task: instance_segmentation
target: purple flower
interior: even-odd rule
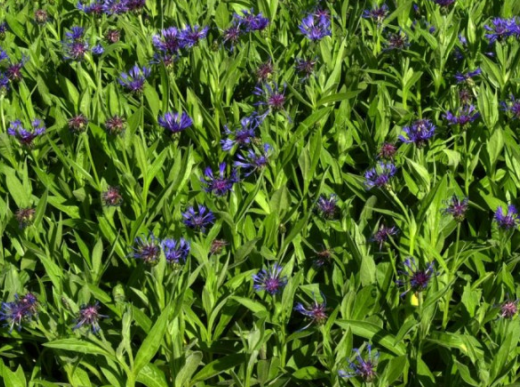
[[[226,168],[227,164],[224,162],[219,165],[219,171],[218,175],[215,175],[210,167],[207,167],[204,172],[204,175],[201,179],[202,184],[206,187],[203,189],[207,192],[210,192],[218,196],[222,196],[226,194],[231,191],[234,183],[238,182],[238,178],[237,173],[235,169],[232,170],[230,174],[226,174]]]
[[[117,115],[114,116],[106,119],[105,123],[105,127],[108,133],[114,135],[122,134],[125,129],[126,125],[126,123],[125,119]]]
[[[368,170],[365,174],[365,184],[367,189],[371,189],[375,187],[380,188],[385,186],[389,184],[390,178],[394,176],[397,171],[397,169],[392,162],[383,162],[379,161],[377,166],[373,168]]]
[[[447,208],[443,209],[443,213],[452,215],[454,219],[458,222],[462,222],[465,218],[465,214],[468,208],[468,198],[459,199],[455,194],[450,199],[450,200],[446,202]]]
[[[184,48],[186,43],[181,37],[181,32],[175,27],[171,27],[161,30],[160,35],[153,35],[152,40],[153,46],[158,50],[164,53],[171,55],[177,54],[180,49]]]
[[[275,264],[267,269],[263,269],[257,274],[252,275],[254,283],[254,289],[258,291],[264,290],[272,295],[279,293],[285,287],[287,283],[287,277],[283,277],[280,275],[283,269],[279,264]]]
[[[267,143],[263,145],[263,150],[259,151],[257,149],[249,148],[244,155],[238,154],[237,157],[238,160],[234,162],[235,167],[238,167],[246,172],[245,175],[246,177],[250,175],[256,171],[263,169],[269,162],[269,158],[271,154],[272,147]]]
[[[104,49],[100,43],[92,48],[92,53],[95,55],[102,55],[104,53]]]
[[[103,192],[102,195],[102,200],[104,204],[108,207],[113,206],[120,206],[123,200],[123,198],[118,187],[108,187],[107,191]]]
[[[0,49],[0,61],[8,59],[6,60],[10,59],[9,58],[8,54],[1,48]]]
[[[296,58],[295,63],[295,68],[298,73],[302,76],[303,76],[302,81],[307,80],[314,71],[315,66],[317,62],[317,61],[316,57],[314,60],[301,58]]]
[[[3,95],[4,95],[9,91],[10,87],[10,81],[8,77],[4,73],[0,72],[0,94]]]
[[[368,9],[364,11],[362,16],[363,18],[372,19],[378,23],[379,24],[381,24],[389,13],[389,9],[387,5],[385,4],[384,4],[380,7],[376,6],[370,10],[368,10]]]
[[[84,326],[91,326],[92,333],[96,334],[100,331],[99,320],[101,318],[106,318],[109,316],[99,314],[99,302],[96,301],[94,305],[82,305],[77,318],[76,319],[76,324],[73,328],[73,330],[79,329]]]
[[[35,315],[37,315],[37,299],[32,293],[28,293],[21,298],[17,295],[15,295],[15,300],[11,302],[2,302],[0,306],[0,321],[4,321],[7,323],[4,325],[9,327],[10,334],[16,325],[18,331],[20,331],[24,322],[30,322]]]
[[[232,26],[227,29],[223,31],[223,44],[228,44],[230,49],[228,50],[233,51],[234,47],[239,41],[241,34],[243,33],[240,22],[236,22],[232,24]]]
[[[311,41],[317,41],[322,39],[327,36],[331,36],[330,20],[318,17],[314,14],[309,14],[304,18],[299,26],[300,31]]]
[[[162,248],[166,258],[167,262],[171,264],[179,264],[185,262],[190,252],[190,243],[181,237],[179,241],[172,239],[165,239],[162,243]]]
[[[43,134],[46,129],[44,123],[40,119],[36,119],[32,121],[32,130],[25,129],[22,124],[20,120],[16,120],[11,122],[9,127],[7,131],[9,135],[16,137],[20,143],[26,146],[32,146],[34,139]]]
[[[126,0],[126,5],[129,11],[138,12],[142,10],[145,6],[146,4],[146,0]]]
[[[161,250],[160,247],[160,241],[151,233],[148,238],[144,237],[139,237],[135,239],[136,247],[132,248],[134,249],[133,256],[136,259],[141,259],[148,264],[152,264],[156,262],[160,255]]]
[[[129,9],[127,5],[127,0],[104,0],[103,7],[102,7],[104,12],[108,15],[119,15],[125,13],[129,11]]]
[[[409,45],[408,38],[407,34],[400,30],[396,33],[389,33],[387,36],[386,48],[383,51],[400,50],[406,49]]]
[[[472,93],[466,88],[464,88],[459,91],[459,98],[462,105],[470,105],[472,101],[473,97]]]
[[[336,214],[338,209],[337,204],[337,194],[330,194],[328,199],[324,196],[320,196],[317,202],[317,209],[321,216],[327,219],[333,219]]]
[[[261,106],[263,105],[267,107],[266,112],[260,116],[262,120],[265,118],[270,111],[283,111],[286,100],[285,92],[286,88],[286,84],[282,91],[275,82],[273,89],[269,84],[265,84],[265,87],[256,86],[253,92],[253,94],[264,98],[264,101],[260,101],[253,104],[256,106]]]
[[[451,5],[456,1],[454,0],[431,0],[433,1],[437,4],[442,7],[447,7]]]
[[[349,361],[349,371],[341,370],[338,372],[340,376],[344,378],[359,377],[366,382],[370,382],[374,380],[377,376],[376,372],[377,362],[379,358],[379,352],[372,356],[372,348],[370,344],[367,345],[368,351],[368,356],[367,360],[364,360],[360,352],[357,348],[353,350],[356,355],[355,361]]]
[[[464,73],[457,72],[455,76],[457,83],[468,82],[474,77],[481,74],[482,72],[483,71],[479,68],[476,69],[468,72],[464,74]]]
[[[429,263],[425,270],[421,270],[417,265],[415,259],[411,258],[407,258],[404,262],[404,271],[398,271],[399,274],[403,276],[403,280],[397,280],[396,283],[399,286],[408,286],[407,290],[400,295],[403,297],[410,291],[417,293],[424,291],[426,289],[433,274],[435,274],[434,269],[434,262]]]
[[[82,114],[80,114],[73,117],[68,120],[68,126],[70,130],[76,133],[80,133],[85,131],[87,128],[88,123],[88,119]]]
[[[518,303],[518,299],[513,301],[511,300],[506,300],[501,306],[500,316],[503,318],[507,318],[511,319],[512,318],[517,314],[518,310]]]
[[[480,113],[475,112],[475,105],[466,105],[459,108],[458,115],[453,114],[449,111],[447,111],[444,117],[448,121],[450,125],[457,125],[464,126],[480,117]]]
[[[501,105],[503,110],[510,113],[513,117],[513,118],[520,119],[520,100],[515,99],[514,95],[510,96],[511,101],[509,102],[502,102]]]
[[[135,93],[139,93],[143,91],[144,85],[146,80],[151,73],[149,68],[143,66],[142,71],[137,64],[127,73],[123,72],[118,80],[119,84],[131,92]]]
[[[6,75],[9,80],[14,81],[19,81],[23,78],[21,71],[26,62],[30,59],[26,56],[24,55],[23,54],[20,62],[11,62],[9,59],[9,64],[6,70]]]
[[[203,205],[199,205],[197,210],[192,206],[187,209],[182,215],[184,219],[183,221],[186,226],[197,231],[205,232],[207,227],[211,226],[215,221],[215,217],[212,211]]]
[[[241,127],[234,132],[232,132],[225,124],[224,128],[227,139],[221,140],[222,150],[225,151],[229,151],[236,144],[240,147],[242,147],[250,144],[255,137],[255,131],[259,126],[262,122],[261,116],[260,118],[256,112],[249,116],[242,119],[240,123]]]
[[[399,231],[396,226],[388,227],[383,224],[382,223],[378,231],[376,231],[371,239],[371,241],[376,242],[379,244],[379,250],[381,250],[384,244],[384,243],[388,241],[390,237],[397,235]]]
[[[258,82],[264,82],[268,80],[274,72],[273,62],[270,60],[266,62],[261,64],[260,65],[256,71],[256,75]]]
[[[158,116],[158,121],[160,126],[172,132],[173,133],[177,133],[182,131],[188,128],[192,125],[193,121],[188,115],[188,114],[184,112],[176,113],[171,112],[167,112],[162,117]]]
[[[414,143],[417,147],[421,147],[425,145],[427,141],[433,136],[436,128],[430,120],[425,119],[421,119],[412,123],[412,125],[404,127],[403,130],[406,135],[400,135],[399,139],[405,143]]]
[[[381,146],[378,155],[378,157],[383,159],[392,160],[394,156],[397,151],[397,147],[393,144],[384,142]]]
[[[103,0],[95,0],[94,2],[89,5],[85,5],[80,0],[77,4],[77,8],[82,11],[88,14],[92,14],[97,16],[101,16],[104,12],[103,7]]]
[[[485,25],[484,28],[489,32],[485,36],[489,41],[490,44],[494,44],[497,40],[502,41],[506,40],[509,37],[515,35],[518,37],[520,34],[520,27],[517,23],[516,18],[507,19],[499,18],[493,18],[492,21],[492,25]]]
[[[249,10],[243,10],[242,13],[243,17],[235,13],[233,16],[236,22],[244,27],[246,33],[247,32],[256,31],[260,31],[266,28],[269,24],[269,20],[262,15],[262,13],[258,13],[256,16],[253,12],[253,9]]]
[[[72,27],[70,32],[66,32],[65,36],[67,40],[72,41],[80,41],[83,39],[84,35],[84,27],[75,26],[73,27]]]
[[[502,208],[500,205],[496,210],[494,219],[497,223],[500,228],[507,230],[516,228],[520,224],[520,220],[518,216],[518,211],[514,205],[509,205],[507,208],[507,213],[504,213]]]
[[[318,302],[314,296],[314,302],[310,305],[305,305],[305,306],[301,303],[297,303],[294,309],[296,311],[311,319],[310,323],[300,330],[308,328],[312,323],[321,324],[325,323],[328,317],[326,313],[327,308],[326,307],[326,302],[325,297],[322,292],[321,296],[323,300],[322,304]]]
[[[65,40],[61,42],[63,47],[64,53],[64,59],[68,60],[79,61],[83,60],[85,55],[89,49],[89,44],[84,40],[84,28],[76,26],[71,28],[71,31],[65,34]]]
[[[36,210],[33,208],[21,208],[16,212],[15,216],[19,224],[20,229],[24,229],[32,224],[35,218]]]
[[[197,44],[200,40],[205,39],[209,30],[207,26],[202,28],[196,25],[194,26],[189,26],[185,28],[180,32],[179,36],[182,42],[184,47],[190,48]]]

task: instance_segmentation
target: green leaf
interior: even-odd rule
[[[63,350],[86,354],[97,354],[109,357],[111,357],[110,353],[92,342],[84,341],[72,338],[68,338],[66,339],[61,339],[46,343],[43,343],[42,345],[50,348]]]
[[[153,364],[149,363],[144,366],[140,371],[136,379],[138,382],[143,384],[148,387],[170,387],[166,380],[166,378],[163,371]]]
[[[245,354],[234,354],[216,360],[212,362],[207,365],[199,372],[195,376],[192,380],[192,383],[206,380],[221,373],[230,369],[247,361]]]
[[[323,378],[326,378],[327,376],[324,372],[319,370],[316,367],[310,366],[306,367],[304,367],[298,370],[292,374],[292,376],[298,379],[305,380],[315,380]]]
[[[187,386],[192,376],[201,362],[203,357],[202,352],[194,352],[187,357],[186,362],[182,369],[180,370],[175,379],[175,387],[182,387]]]

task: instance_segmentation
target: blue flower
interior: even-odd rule
[[[333,219],[336,214],[338,209],[337,204],[337,194],[330,194],[328,199],[324,196],[320,196],[317,202],[317,209],[321,215],[323,217],[327,219]]]
[[[247,32],[256,31],[260,31],[266,28],[269,24],[269,20],[262,15],[262,13],[254,14],[252,8],[250,11],[246,10],[242,10],[242,16],[235,13],[233,16],[235,20],[235,23],[239,24],[244,27],[246,33]]]
[[[285,90],[286,92],[286,86],[285,84],[283,90],[280,89],[276,83],[274,83],[274,88],[267,84],[263,85],[266,87],[256,86],[253,92],[253,94],[264,98],[264,100],[255,103],[254,106],[266,106],[267,108],[266,112],[260,116],[262,120],[272,111],[281,111],[285,110],[284,105],[286,101]]]
[[[6,70],[6,75],[9,80],[14,81],[19,81],[22,79],[22,75],[21,71],[25,64],[30,59],[26,56],[24,55],[23,54],[20,62],[13,62],[9,59],[9,64]]]
[[[287,282],[287,277],[282,277],[281,273],[283,269],[280,265],[274,264],[268,269],[263,269],[257,274],[252,275],[254,283],[254,289],[258,291],[264,290],[272,295],[274,295],[282,291],[282,289],[286,286]]]
[[[22,122],[19,120],[12,121],[7,131],[8,134],[18,139],[20,143],[27,146],[31,146],[35,138],[45,133],[46,127],[40,119],[36,119],[32,121],[32,129],[30,130],[24,128]]]
[[[204,189],[206,192],[210,192],[218,196],[222,196],[226,194],[231,191],[234,183],[238,182],[238,177],[237,173],[235,169],[232,170],[230,174],[226,174],[226,163],[224,162],[219,165],[219,171],[218,175],[214,175],[212,170],[209,166],[204,170],[204,175],[201,179],[202,184],[205,186]]]
[[[108,15],[117,15],[125,13],[129,11],[129,9],[127,5],[127,0],[104,0],[103,9],[104,12]]]
[[[311,41],[317,41],[322,39],[327,36],[331,36],[330,21],[324,18],[318,17],[314,14],[309,14],[304,18],[299,26],[300,31]]]
[[[162,117],[158,116],[158,121],[160,126],[172,132],[173,133],[177,133],[182,131],[188,128],[192,125],[193,121],[188,115],[188,114],[184,112],[176,113],[171,112],[167,112]]]
[[[229,129],[227,125],[224,126],[225,134],[227,135],[227,139],[221,140],[222,150],[225,151],[229,151],[236,144],[240,147],[242,147],[250,144],[255,137],[255,131],[259,126],[262,122],[261,116],[260,118],[256,112],[249,116],[242,119],[240,122],[241,127],[233,132]]]
[[[328,317],[326,313],[327,308],[326,307],[326,302],[325,297],[322,292],[321,296],[323,300],[322,304],[318,302],[314,296],[314,302],[310,305],[305,305],[301,303],[297,303],[294,310],[302,314],[311,320],[309,324],[300,330],[308,328],[312,323],[321,324],[325,323]]]
[[[37,315],[37,299],[32,293],[28,293],[21,298],[17,295],[15,295],[15,301],[9,302],[2,302],[0,306],[0,321],[4,321],[7,323],[4,325],[9,327],[10,334],[16,325],[18,331],[20,331],[24,322],[30,322],[35,315]]]
[[[192,206],[187,209],[182,215],[184,219],[183,221],[186,226],[190,228],[198,231],[205,232],[207,227],[211,226],[215,221],[215,217],[212,211],[203,205],[199,205],[197,210]]]
[[[133,253],[133,258],[142,260],[148,264],[152,264],[156,262],[160,255],[161,250],[160,247],[160,241],[151,233],[148,238],[144,237],[139,237],[135,239],[136,247],[133,248],[134,252]]]
[[[234,162],[235,166],[240,168],[246,172],[245,175],[246,177],[255,172],[264,168],[269,162],[269,158],[271,153],[272,147],[268,144],[263,144],[263,151],[258,151],[252,148],[248,149],[244,155],[239,154],[237,157],[238,160]]]
[[[474,77],[481,74],[482,70],[479,68],[475,69],[475,70],[464,73],[457,72],[455,76],[457,83],[468,82]]]
[[[431,0],[433,1],[437,4],[442,7],[447,7],[451,5],[456,1],[454,0]]]
[[[403,297],[410,291],[417,293],[424,291],[427,287],[430,281],[432,276],[435,274],[434,269],[434,262],[429,263],[426,268],[427,269],[421,270],[417,265],[416,260],[412,258],[408,258],[403,262],[404,271],[398,271],[399,274],[403,276],[403,280],[397,279],[395,283],[399,286],[408,286],[407,290],[400,295]]]
[[[377,166],[369,170],[365,174],[365,184],[367,189],[371,189],[375,187],[380,188],[385,186],[389,184],[390,178],[394,176],[397,171],[397,169],[392,162],[384,162],[380,161]]]
[[[98,333],[101,329],[99,323],[99,318],[106,318],[109,316],[99,314],[99,302],[97,301],[92,305],[82,305],[77,318],[76,319],[76,324],[73,328],[73,330],[79,329],[84,326],[90,326],[93,334]]]
[[[518,100],[513,96],[515,95],[511,95],[510,98],[510,102],[501,102],[501,106],[504,111],[511,113],[512,117],[516,119],[520,119],[520,100]]]
[[[429,139],[433,136],[436,128],[430,120],[424,119],[420,119],[422,120],[415,121],[412,125],[404,127],[403,130],[407,136],[401,135],[399,137],[400,140],[406,143],[413,143],[419,147],[424,146]]]
[[[239,42],[240,36],[241,36],[243,32],[241,27],[241,23],[238,21],[232,24],[229,28],[223,31],[223,45],[227,44],[229,45],[229,49],[231,52],[234,50],[234,46]]]
[[[175,27],[169,27],[169,28],[161,30],[160,35],[153,35],[152,40],[153,46],[158,50],[162,52],[170,55],[177,54],[179,50],[185,47],[186,42],[182,39],[181,32]]]
[[[182,262],[185,262],[190,252],[190,243],[183,238],[179,238],[181,239],[178,241],[174,239],[167,239],[163,240],[162,244],[162,248],[168,263],[178,264]]]
[[[4,60],[9,59],[9,57],[7,53],[1,48],[0,49],[0,61]]]
[[[316,57],[314,60],[301,58],[296,58],[295,63],[295,68],[298,73],[303,76],[302,81],[307,80],[314,71],[315,66],[317,62],[317,61]]]
[[[92,14],[98,16],[102,15],[104,13],[103,4],[103,0],[94,0],[94,2],[89,5],[85,5],[80,0],[77,4],[77,8],[82,11],[88,14]]]
[[[104,53],[104,49],[100,43],[92,48],[92,53],[95,55],[102,55]]]
[[[389,13],[389,9],[387,5],[385,4],[384,4],[380,7],[376,6],[370,10],[368,10],[368,9],[364,11],[362,16],[363,18],[372,19],[378,23],[379,24],[381,24]]]
[[[504,213],[502,208],[500,205],[496,210],[494,219],[497,223],[500,228],[507,230],[516,228],[520,224],[520,220],[518,216],[518,211],[514,205],[509,205],[507,208],[507,213]]]
[[[383,224],[382,223],[378,231],[374,233],[373,238],[372,236],[371,241],[376,242],[379,244],[379,250],[381,250],[384,244],[384,243],[388,241],[390,237],[397,235],[399,231],[396,226],[388,227]]]
[[[363,358],[358,348],[353,349],[353,351],[356,355],[355,361],[349,361],[349,371],[341,370],[338,372],[340,376],[344,378],[359,377],[365,382],[369,382],[373,381],[376,377],[376,372],[377,362],[379,358],[379,352],[372,356],[372,348],[370,344],[367,345],[368,351],[368,355],[367,360],[363,359]]]
[[[136,12],[141,10],[141,9],[145,7],[146,3],[146,0],[126,0],[126,6],[130,12],[131,11]]]
[[[118,80],[121,86],[125,87],[125,88],[134,93],[139,93],[143,91],[144,85],[146,80],[151,73],[149,68],[143,66],[142,71],[137,64],[127,73],[123,72]]]
[[[450,199],[450,200],[445,203],[447,206],[443,211],[444,214],[448,214],[452,215],[454,219],[458,222],[462,222],[465,218],[465,214],[468,208],[468,198],[459,199],[455,194]]]
[[[485,36],[489,41],[490,44],[494,44],[497,40],[502,41],[513,35],[520,36],[520,27],[517,23],[516,18],[509,19],[497,18],[493,18],[492,21],[492,25],[485,25],[484,27],[489,33],[485,34]]]
[[[197,26],[189,26],[182,30],[179,35],[180,38],[183,42],[183,46],[190,48],[197,44],[202,39],[206,38],[209,28],[208,26],[202,28],[196,25]]]
[[[401,30],[398,31],[400,32],[394,33],[388,33],[387,38],[386,46],[384,50],[385,51],[397,50],[401,50],[405,49],[409,46],[408,37],[406,33]]]
[[[61,42],[63,47],[64,53],[64,59],[69,60],[78,61],[82,60],[89,49],[89,44],[84,40],[84,28],[76,26],[71,28],[71,31],[65,34],[65,40]]]
[[[470,104],[471,105],[465,105],[459,109],[457,116],[449,111],[448,110],[444,116],[445,119],[447,119],[450,125],[458,125],[462,126],[466,125],[471,122],[472,122],[480,117],[480,113],[475,112],[475,106]]]

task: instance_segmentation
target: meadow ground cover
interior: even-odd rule
[[[418,0],[414,1],[302,0],[66,0],[24,1],[0,1],[0,385],[8,387],[44,386],[190,387],[217,386],[519,386],[519,264],[520,110],[520,1],[510,0]]]

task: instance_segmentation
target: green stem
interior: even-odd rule
[[[449,273],[448,278],[448,283],[451,283],[458,267],[458,259],[461,224],[458,222],[457,229],[455,247],[455,251],[453,256],[452,263]],[[445,307],[443,317],[443,322],[442,324],[443,328],[446,328],[448,322],[449,316],[449,308],[451,300],[453,293],[453,289],[451,286],[449,291],[448,291],[445,303]]]

